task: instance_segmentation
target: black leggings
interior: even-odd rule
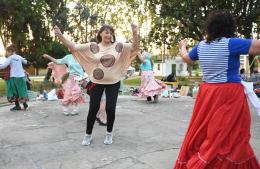
[[[118,82],[114,84],[96,84],[90,91],[90,97],[89,110],[87,120],[87,125],[86,134],[91,134],[92,132],[96,117],[97,112],[99,111],[101,98],[104,91],[105,89],[106,99],[106,103],[107,123],[107,132],[112,132],[115,118],[115,112],[117,99],[120,86],[120,82]]]

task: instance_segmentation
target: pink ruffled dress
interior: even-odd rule
[[[77,78],[83,76],[84,72],[82,68],[79,64],[73,57],[72,55],[67,55],[61,59],[57,59],[56,62],[58,64],[56,64],[52,62],[48,64],[48,68],[52,68],[52,76],[55,80],[56,83],[61,83],[62,80],[61,80],[63,76],[67,73],[69,73],[69,74],[68,78],[64,81],[62,85],[64,90],[64,96],[62,100],[61,99],[61,104],[64,106],[76,105],[79,103],[84,103],[85,101],[84,96],[83,98],[83,93],[79,85],[79,81],[78,83]],[[67,64],[68,68],[64,65]]]
[[[147,51],[146,54],[145,59],[145,63],[142,63],[141,66],[142,73],[141,74],[141,84],[139,92],[139,96],[146,97],[151,97],[156,95],[160,95],[162,91],[166,86],[166,85],[159,80],[155,79],[154,74],[152,70],[152,67],[150,59],[150,55]]]

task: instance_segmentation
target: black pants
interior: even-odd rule
[[[117,99],[120,86],[120,82],[118,82],[114,84],[96,84],[90,91],[90,97],[89,110],[87,120],[87,127],[86,132],[87,134],[91,134],[92,132],[96,117],[97,112],[99,111],[101,98],[104,91],[105,89],[106,99],[106,103],[107,123],[107,132],[112,132],[115,118],[115,112]]]

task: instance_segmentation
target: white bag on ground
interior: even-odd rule
[[[56,89],[52,89],[47,95],[48,95],[48,101],[53,101],[58,100],[58,98],[56,94]]]

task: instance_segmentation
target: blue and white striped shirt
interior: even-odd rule
[[[251,45],[252,39],[230,38],[222,38],[219,40],[213,41],[207,44],[206,41],[202,41],[198,44],[189,52],[189,56],[193,61],[198,60],[200,61],[200,65],[202,69],[203,73],[203,81],[210,83],[236,82],[240,82],[239,70],[240,64],[240,54],[248,54]]]

